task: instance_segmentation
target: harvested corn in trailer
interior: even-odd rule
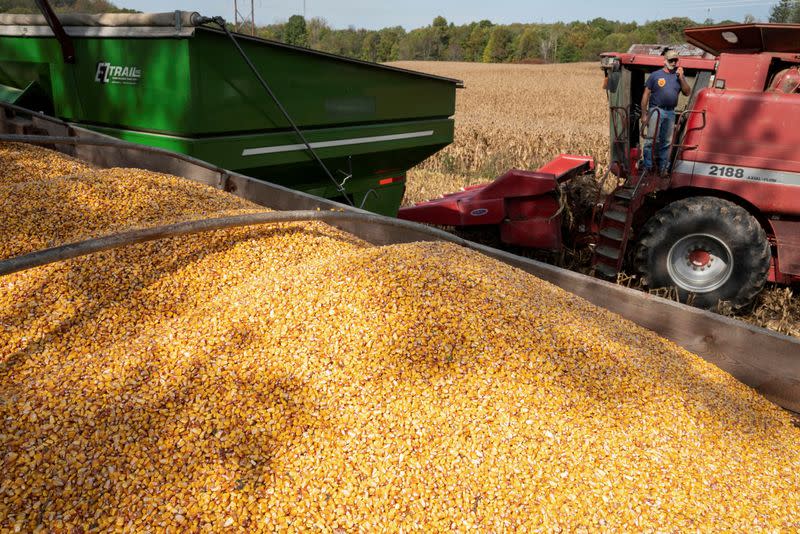
[[[791,529],[800,527],[800,433],[789,416],[719,369],[646,330],[528,274],[452,244],[422,243],[375,247],[323,224],[296,223],[220,231],[143,243],[0,277],[0,529],[201,530],[376,530],[511,529],[628,530]]]
[[[21,143],[0,143],[0,160],[2,164],[0,168],[0,184],[4,185],[17,182],[25,182],[40,179],[54,178],[91,171],[93,167],[79,160],[55,151],[33,145]]]
[[[224,194],[210,187],[174,176],[136,169],[93,169],[69,157],[50,150],[17,143],[8,143],[0,145],[0,229],[4,236],[0,248],[0,259],[7,258],[66,243],[113,233],[120,230],[199,218],[211,214],[218,216],[265,209],[238,197]],[[68,174],[59,175],[62,170]]]

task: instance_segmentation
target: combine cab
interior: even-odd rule
[[[650,287],[675,287],[683,299],[710,309],[723,300],[738,308],[749,303],[769,280],[787,284],[800,282],[800,134],[795,126],[800,120],[800,47],[800,25],[747,24],[686,29],[685,36],[694,47],[679,47],[680,61],[693,91],[679,101],[666,176],[640,166],[643,138],[639,126],[642,112],[639,105],[648,74],[663,67],[663,47],[640,47],[628,53],[603,53],[600,64],[606,76],[610,118],[610,172],[618,178],[618,186],[579,228],[586,229],[593,251],[594,275],[613,280],[623,268],[638,272]],[[545,248],[561,246],[560,211],[551,199],[560,191],[556,185],[573,177],[549,170],[563,160],[561,156],[532,175],[553,185],[545,195],[529,196],[525,212],[510,208],[519,203],[519,193],[495,187],[521,172],[512,170],[494,183],[454,196],[402,209],[399,217],[420,222],[466,226],[488,223],[500,225],[504,243]],[[462,213],[473,199],[487,197],[505,207],[504,218],[497,222],[486,219],[445,217],[447,212]],[[524,227],[523,232],[503,232],[504,227]]]
[[[459,81],[341,57],[242,35],[231,36],[212,20],[190,12],[151,14],[53,15],[45,1],[38,2],[44,15],[0,15],[0,101],[45,113],[123,140],[183,153],[247,175],[384,214],[395,215],[404,193],[406,171],[452,141],[455,94]]]

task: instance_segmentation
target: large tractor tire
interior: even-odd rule
[[[705,309],[717,307],[719,301],[727,301],[735,309],[745,306],[761,291],[767,279],[770,262],[770,249],[765,232],[755,219],[743,208],[729,201],[712,197],[695,197],[673,202],[659,211],[648,220],[640,234],[635,255],[635,266],[641,275],[645,284],[650,288],[675,287],[682,301],[686,302],[692,294],[691,304]]]

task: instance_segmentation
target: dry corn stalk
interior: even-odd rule
[[[0,280],[0,529],[25,531],[82,529],[151,530],[465,530],[558,529],[625,530],[794,529],[800,520],[800,433],[783,412],[710,364],[643,329],[525,273],[453,245],[428,243],[373,247],[324,225],[291,224],[279,227],[232,230],[142,244],[11,275]],[[203,188],[175,188],[166,204],[196,198],[198,214],[207,200]]]

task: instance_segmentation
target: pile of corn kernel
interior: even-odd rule
[[[145,243],[0,277],[0,530],[36,531],[91,530],[323,530],[328,531],[469,530],[792,530],[800,527],[800,433],[786,414],[720,370],[658,336],[543,281],[451,243],[422,243],[374,247],[324,224],[293,224],[229,230]],[[30,179],[18,158],[15,178],[0,185],[0,235],[5,256],[26,246],[8,243],[10,235],[40,243],[123,226],[228,211],[255,209],[252,204],[177,178],[130,170],[80,170],[80,177],[59,178],[40,173],[42,162],[65,158],[45,150],[13,147],[31,160]],[[63,206],[51,206],[59,192],[34,193],[57,179]],[[97,199],[86,189],[101,182]],[[30,219],[4,213],[13,207]]]

